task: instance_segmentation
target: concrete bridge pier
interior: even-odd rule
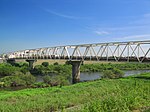
[[[82,62],[83,64],[83,61],[77,60],[69,60],[68,63],[72,65],[72,83],[74,84],[79,82],[80,80],[80,66]]]
[[[29,63],[29,69],[32,70],[33,68],[33,63],[37,60],[33,59],[29,59],[25,60]]]

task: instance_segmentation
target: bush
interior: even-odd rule
[[[70,62],[68,61],[65,62],[66,65],[70,65]]]
[[[43,77],[44,83],[46,83],[52,86],[56,86],[61,85],[59,86],[69,85],[70,84],[68,80],[67,80],[65,76],[58,75],[54,76],[51,76],[47,75]]]
[[[42,65],[36,65],[33,70],[35,74],[42,75],[46,74],[47,70],[45,69],[47,68]]]
[[[53,86],[56,86],[61,85],[59,86],[69,85],[70,84],[68,80],[63,76],[59,75],[55,76],[53,76],[50,83],[52,87]]]
[[[25,81],[26,85],[30,85],[34,83],[35,83],[36,79],[35,77],[28,72],[29,73],[23,74],[25,75],[20,76],[21,79]]]
[[[21,72],[25,74],[28,72],[29,72],[28,65],[27,63],[17,63],[17,67],[15,66],[13,66],[7,63],[3,63],[1,64],[0,65],[0,77],[9,76],[13,75],[15,72]]]
[[[1,81],[4,82],[4,87],[17,86],[25,86],[25,81],[23,81],[23,80],[18,77],[20,76],[6,76],[3,78],[1,78]]]
[[[45,67],[48,67],[49,65],[49,63],[48,62],[44,62],[41,64]]]
[[[0,87],[4,87],[4,82],[0,82]]]
[[[115,68],[111,70],[104,70],[103,73],[102,78],[110,78],[111,79],[116,78],[120,78],[124,76],[124,72],[118,69]]]
[[[38,82],[33,84],[32,83],[31,87],[36,88],[50,87],[48,86],[50,85],[43,83],[45,82]]]
[[[115,78],[115,74],[111,71],[113,70],[107,70],[103,71],[102,79],[103,78],[111,78],[109,79]]]
[[[58,64],[60,63],[56,62],[52,65],[60,65]]]
[[[28,66],[24,66],[20,68],[20,71],[25,74],[28,72],[29,72],[29,67]]]
[[[25,62],[18,62],[13,64],[15,65],[13,66],[20,67],[29,67],[29,64]]]
[[[44,83],[50,84],[51,80],[51,77],[48,75],[44,76],[43,79]]]
[[[6,76],[10,76],[11,75],[16,71],[20,71],[18,67],[15,67],[11,65],[6,63],[7,64],[4,63],[2,64],[0,64],[0,75],[1,77]]]
[[[33,84],[35,81],[35,77],[29,73],[25,74],[24,74],[21,72],[15,72],[15,74],[14,72],[12,76],[5,76],[5,77],[0,79],[0,82],[4,82],[4,86],[6,87],[15,86],[27,86]]]
[[[114,68],[113,71],[114,75],[115,73],[115,78],[120,78],[124,76],[124,72],[118,69]]]

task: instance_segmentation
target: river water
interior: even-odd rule
[[[101,72],[81,72],[80,75],[80,81],[87,81],[99,79],[101,78],[102,74]],[[136,75],[134,74],[139,74],[143,73],[150,72],[150,70],[131,70],[129,71],[124,71],[125,75],[125,77],[127,76]],[[37,78],[37,82],[43,82],[43,76],[39,75],[37,75],[36,78]],[[51,73],[50,75],[57,75],[52,73]]]
[[[100,79],[102,75],[102,73],[100,72],[84,72],[86,73],[81,73],[80,76],[80,80],[82,81],[86,81],[91,80]],[[129,71],[124,71],[125,75],[125,77],[127,76],[136,75],[134,74],[139,74],[143,73],[150,72],[150,70],[131,70]]]

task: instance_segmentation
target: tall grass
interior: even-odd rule
[[[44,88],[28,89],[16,91],[1,91],[0,94],[0,111],[9,112],[20,112],[43,111],[47,112],[60,110],[73,111],[94,112],[125,112],[137,110],[143,110],[141,109],[147,110],[150,106],[150,80],[141,78],[143,79],[131,77],[130,78],[114,79],[109,79],[80,83],[73,85],[69,86],[57,87]],[[145,76],[150,77],[150,73],[146,73]]]

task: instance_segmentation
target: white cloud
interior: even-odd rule
[[[45,10],[48,12],[54,15],[59,16],[64,18],[73,19],[78,19],[78,17],[67,15],[55,12],[51,10]]]
[[[69,15],[64,14],[50,10],[46,9],[44,9],[45,11],[56,16],[57,16],[69,19],[90,19],[92,18],[84,17],[80,17]]]
[[[110,33],[106,31],[95,31],[93,32],[99,35],[108,35]]]
[[[76,17],[68,15],[63,14],[56,12],[55,12],[51,10],[45,10],[45,11],[57,16],[70,19],[78,19],[78,17]]]
[[[135,40],[133,41],[140,40],[150,40],[150,34],[144,34],[142,35],[136,35],[126,36],[118,38],[114,38],[115,40],[122,41],[128,41]]]
[[[150,34],[145,34],[143,35],[138,35],[126,36],[122,38],[124,39],[150,39]]]

